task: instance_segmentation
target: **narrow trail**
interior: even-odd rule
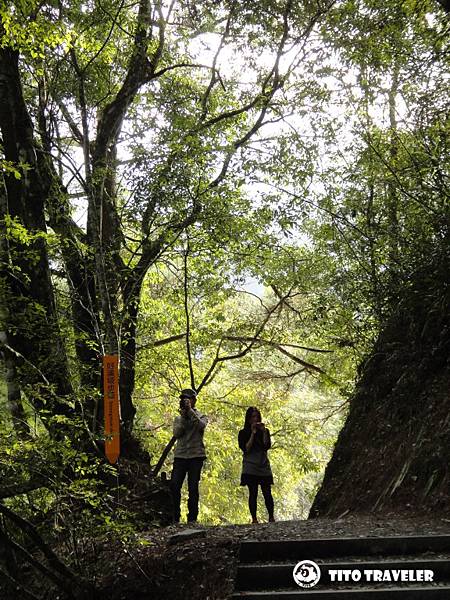
[[[197,526],[175,525],[158,529],[150,529],[124,551],[115,551],[116,563],[111,561],[110,549],[102,561],[110,570],[108,576],[103,579],[102,589],[110,600],[168,600],[227,600],[241,598],[267,599],[312,598],[326,600],[348,598],[352,600],[417,599],[450,598],[450,517],[361,515],[357,517],[348,516],[340,519],[319,519],[270,523],[255,525]],[[368,582],[363,585],[352,582],[332,582],[324,575],[320,583],[310,590],[301,588],[293,581],[293,568],[301,559],[316,560],[324,572],[330,569],[407,569],[429,569],[436,573],[424,596],[425,582],[410,583]]]

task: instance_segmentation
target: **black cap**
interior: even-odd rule
[[[192,389],[188,388],[186,389],[181,390],[180,397],[181,398],[183,398],[196,399],[197,395],[196,391]]]

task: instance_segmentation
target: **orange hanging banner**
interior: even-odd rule
[[[105,355],[103,358],[103,378],[104,400],[104,421],[105,443],[105,453],[110,463],[116,463],[120,454],[120,416],[118,368],[118,355]]]

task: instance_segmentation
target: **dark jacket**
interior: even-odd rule
[[[262,477],[272,476],[270,463],[267,455],[267,451],[271,446],[270,432],[266,428],[267,434],[266,443],[263,437],[263,432],[259,430],[256,432],[252,446],[247,452],[246,445],[251,435],[251,428],[245,428],[239,432],[238,437],[239,448],[243,451],[242,473]]]

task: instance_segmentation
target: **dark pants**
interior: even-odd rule
[[[252,518],[256,520],[257,512],[257,504],[258,488],[258,484],[248,484],[249,492],[249,508]],[[263,495],[265,502],[266,508],[269,514],[269,518],[273,518],[274,514],[274,503],[271,491],[271,487],[270,484],[260,484]]]
[[[191,459],[175,458],[171,477],[171,488],[174,511],[173,515],[175,523],[180,521],[181,490],[187,473],[188,479],[188,522],[192,522],[197,520],[199,499],[199,483],[204,457],[190,458]]]

